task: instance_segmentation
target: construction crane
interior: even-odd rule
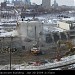
[[[69,41],[65,41],[59,40],[57,42],[57,57],[56,57],[59,62],[61,58],[60,54],[61,46],[63,46],[63,45],[67,47],[68,50],[65,54],[64,52],[64,56],[70,54],[72,51],[72,54],[75,50],[75,47],[74,46],[70,40]]]

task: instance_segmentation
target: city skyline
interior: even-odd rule
[[[75,0],[57,0],[55,1],[59,4],[57,5],[64,5],[71,6],[75,6]],[[36,3],[37,1],[37,4],[42,4],[42,0],[31,0],[31,2],[35,2]],[[51,6],[54,2],[54,0],[51,0]]]
[[[56,0],[59,6],[61,5],[74,6],[75,6],[75,0]],[[31,3],[35,3],[39,5],[42,4],[42,0],[31,0]],[[51,0],[51,6],[54,2],[54,0]],[[5,0],[0,0],[0,2],[3,2]]]

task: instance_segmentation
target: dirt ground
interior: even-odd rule
[[[30,44],[32,43],[28,42],[29,43],[25,42],[25,45],[27,45],[25,50],[22,49],[22,42],[21,44],[22,40],[21,42],[20,38],[13,38],[13,41],[11,41],[11,38],[3,38],[5,39],[1,38],[0,39],[1,40],[0,43],[1,41],[0,46],[0,65],[6,65],[10,63],[10,53],[8,52],[3,51],[2,49],[8,46],[11,47],[16,47],[17,49],[18,50],[12,53],[11,54],[11,63],[14,64],[21,64],[25,62],[32,62],[30,61],[34,62],[32,61],[46,60],[50,61],[55,58],[56,58],[57,52],[57,47],[56,49],[55,44],[50,44],[43,47],[41,47],[41,51],[44,53],[39,55],[34,55],[30,53]],[[64,50],[60,50],[60,55],[63,56],[66,51],[63,49]]]

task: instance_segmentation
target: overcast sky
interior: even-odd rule
[[[56,0],[59,5],[71,5],[69,6],[75,5],[74,2],[75,0]],[[37,4],[41,4],[42,2],[42,0],[31,0],[31,2],[33,2]],[[0,2],[3,2],[5,0],[0,0]],[[55,0],[51,0],[52,5],[53,3],[53,1]]]
[[[59,5],[65,5],[72,6],[73,5],[74,7],[74,2],[75,0],[56,0]],[[42,2],[42,0],[31,0],[31,2],[35,2],[36,3],[37,1],[37,4],[41,4]],[[55,0],[51,0],[52,5],[54,1]]]

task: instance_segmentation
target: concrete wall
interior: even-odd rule
[[[32,38],[37,39],[39,37],[39,33],[43,31],[42,30],[43,26],[42,28],[42,23],[38,21],[19,21],[17,26],[17,30],[19,34],[19,36],[23,37],[24,38],[29,38],[34,39]]]

